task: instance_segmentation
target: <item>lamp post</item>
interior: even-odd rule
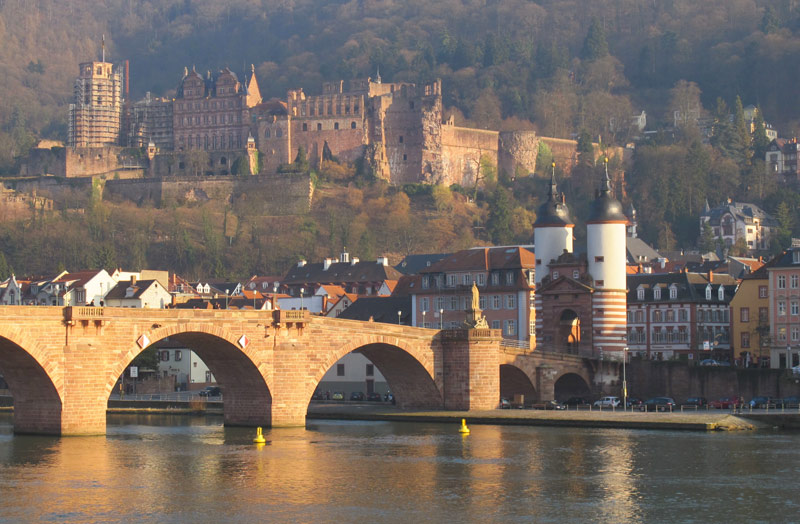
[[[422,319],[423,319],[422,323],[422,327],[425,328],[426,326],[425,319],[426,313],[427,312],[423,310],[422,313]]]
[[[443,309],[441,309],[439,310],[440,318],[440,330],[444,329],[443,328]]]
[[[300,290],[300,305],[301,307],[300,309],[302,312],[303,308],[303,302],[304,288],[301,287]]]
[[[627,392],[626,369],[627,353],[629,348],[626,345],[623,349],[623,410],[626,411],[627,409],[627,396],[628,398]]]
[[[225,302],[226,306],[226,309],[228,309],[228,305],[229,289],[227,289],[225,290],[226,298]]]
[[[398,325],[402,324],[401,323],[401,319],[402,311],[400,310],[397,311],[398,319]]]

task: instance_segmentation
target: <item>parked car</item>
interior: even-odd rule
[[[565,410],[567,406],[555,400],[550,400],[544,402],[535,404],[533,405],[534,409],[555,410]]]
[[[712,359],[705,359],[701,361],[700,361],[699,365],[702,366],[720,366],[723,364],[722,363],[716,360]]]
[[[621,402],[619,397],[613,396],[606,396],[599,399],[594,402],[594,407],[618,407]]]
[[[509,400],[509,399],[502,397],[504,398],[500,398],[499,407],[501,409],[509,409],[511,408],[511,404]]]
[[[768,396],[757,396],[752,399],[749,403],[750,407],[755,409],[772,408],[782,405],[784,401],[782,399],[778,399]]]
[[[643,402],[641,406],[639,407],[640,411],[659,411],[661,412],[672,411],[676,405],[674,399],[667,397],[654,397]]]
[[[344,393],[340,391],[336,391],[332,393],[331,398],[332,400],[336,400],[340,401],[344,400]]]
[[[357,391],[355,391],[351,393],[350,397],[350,401],[363,401],[365,400],[365,396],[363,392]]]
[[[711,408],[720,409],[729,409],[738,404],[740,400],[736,397],[724,397],[717,400],[712,401],[708,404]]]
[[[786,408],[796,408],[800,407],[800,396],[791,396],[783,398],[783,406]]]
[[[686,406],[700,408],[706,407],[708,403],[704,397],[689,397],[683,405]]]
[[[576,406],[589,404],[589,403],[585,398],[581,397],[571,397],[562,403],[566,406]]]
[[[206,397],[218,397],[222,394],[220,386],[208,386],[199,392],[199,396]]]
[[[367,394],[366,400],[369,401],[376,401],[381,402],[382,398],[381,394],[376,392],[372,392]]]
[[[637,408],[641,405],[643,401],[641,399],[633,397],[628,397],[627,402],[627,404],[626,404],[628,408]]]

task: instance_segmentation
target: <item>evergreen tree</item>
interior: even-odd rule
[[[741,98],[738,95],[735,100],[734,108],[733,131],[731,148],[734,153],[734,159],[740,166],[744,166],[750,161],[751,155],[750,144],[751,146],[751,136],[748,123],[746,122]]]
[[[0,250],[0,282],[10,277],[11,272],[6,260],[4,253]]]
[[[698,246],[702,254],[715,251],[716,243],[713,233],[713,230],[709,223],[705,222],[702,227],[702,232],[698,244]]]
[[[581,58],[591,61],[604,57],[609,54],[608,45],[605,32],[599,20],[595,18],[593,18],[582,48]]]
[[[754,118],[754,128],[752,140],[753,158],[764,159],[770,143],[769,137],[767,137],[765,124],[761,110],[757,107]]]
[[[763,33],[768,34],[777,32],[780,27],[780,21],[778,16],[773,7],[769,5],[767,5],[764,10],[764,13],[760,24],[760,28]]]
[[[511,226],[512,210],[512,205],[511,198],[507,190],[503,187],[498,185],[489,203],[490,207],[489,216],[487,222],[487,230],[493,242],[498,245],[502,245],[510,243],[512,236]]]

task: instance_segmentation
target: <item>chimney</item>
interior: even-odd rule
[[[326,257],[324,260],[323,269],[325,271],[327,271],[331,265],[334,261],[334,260],[335,259]]]
[[[135,286],[137,281],[137,277],[135,275],[131,275],[130,280],[130,284],[131,286]]]
[[[711,270],[709,270],[708,275],[708,279],[709,283],[713,283],[713,271]]]
[[[305,267],[306,263],[306,260],[300,260],[297,264],[297,266],[298,268]]]
[[[357,257],[352,257],[351,261],[351,265],[355,266],[356,265],[360,262],[360,259]]]
[[[376,261],[376,263],[380,265],[387,266],[388,264],[388,257],[384,257],[386,256],[382,257],[378,257]]]

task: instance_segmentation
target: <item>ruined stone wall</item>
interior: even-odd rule
[[[478,167],[482,157],[488,158],[491,163],[496,166],[498,161],[498,141],[499,135],[497,131],[481,130],[446,125],[442,127],[442,155],[443,171],[440,183],[449,185],[455,183],[465,186],[474,186]]]
[[[261,154],[261,174],[276,173],[278,166],[292,162],[294,158],[289,155],[292,149],[291,124],[291,116],[274,116],[270,116],[258,122],[256,141],[258,149]]]
[[[576,165],[578,160],[577,147],[577,141],[547,137],[540,137],[540,141],[546,144],[552,152],[554,161],[564,173],[571,173],[572,168]]]
[[[156,155],[151,162],[146,176],[154,178],[176,176],[195,176],[189,158],[194,152],[167,152]],[[238,158],[247,156],[247,150],[212,151],[206,151],[209,160],[203,169],[203,176],[219,176],[230,175],[233,164]]]
[[[342,115],[300,119],[292,119],[290,129],[292,141],[290,151],[290,161],[293,161],[302,146],[306,152],[311,166],[318,167],[322,160],[324,144],[327,143],[332,155],[338,157],[340,161],[353,162],[362,156],[364,151],[365,138],[364,121],[360,115]]]
[[[32,149],[21,168],[20,175],[25,176],[51,176],[73,178],[89,177],[99,175],[114,176],[119,178],[140,176],[139,173],[146,164],[137,150],[129,150],[119,147],[85,148],[65,148],[55,147],[50,149]]]
[[[512,177],[516,176],[518,170],[526,175],[534,172],[536,167],[536,160],[538,155],[539,139],[534,131],[517,131],[513,132],[499,132],[498,159],[498,172],[503,171]]]
[[[403,86],[400,90],[381,97],[383,102],[380,113],[376,112],[376,117],[383,119],[382,123],[385,154],[390,174],[390,183],[397,184],[416,183],[420,181],[423,163],[423,148],[425,141],[422,125],[422,114],[441,115],[440,106],[434,102],[417,98],[413,89]]]
[[[56,207],[70,209],[81,208],[85,206],[91,193],[92,177],[71,178],[47,176],[33,179],[6,182],[5,185],[19,192],[44,198],[54,201]]]
[[[246,195],[251,198],[255,198],[263,204],[262,213],[272,215],[290,215],[306,212],[309,208],[312,196],[312,187],[310,177],[306,175],[258,175],[243,177],[222,176],[202,177],[187,176],[136,180],[110,180],[105,183],[104,198],[115,200],[129,200],[138,204],[149,203],[160,207],[164,202],[174,202],[181,204],[211,200],[219,200],[228,201]]]

